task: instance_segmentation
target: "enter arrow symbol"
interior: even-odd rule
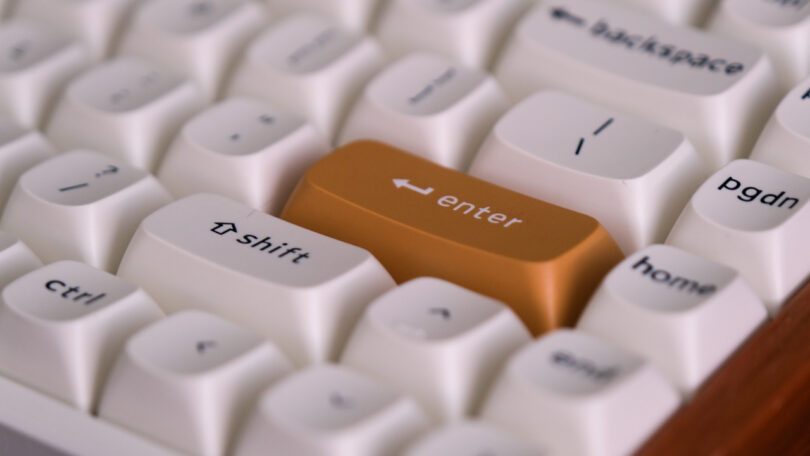
[[[417,187],[409,183],[409,179],[393,179],[394,185],[398,188],[405,188],[424,195],[428,195],[433,192],[434,189],[432,187],[424,188]]]
[[[109,165],[108,168],[98,173],[94,176],[98,178],[104,175],[117,173],[119,169],[114,165]]]

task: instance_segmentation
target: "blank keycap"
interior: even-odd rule
[[[690,396],[701,384],[767,317],[766,309],[751,287],[735,270],[669,246],[655,245],[639,251],[614,268],[593,296],[578,322],[577,328],[643,356],[657,366],[682,393]]]
[[[486,68],[520,14],[528,8],[529,2],[525,0],[393,0],[386,3],[376,28],[376,34],[382,44],[391,55],[400,56],[412,51],[423,50],[431,50],[456,60],[465,65],[476,68]]]
[[[143,217],[170,201],[171,197],[153,176],[100,154],[87,151],[74,151],[60,154],[30,169],[20,177],[0,219],[0,228],[16,234],[46,263],[64,259],[73,259],[110,272],[116,269],[129,240]]]
[[[408,441],[428,429],[429,419],[413,400],[396,392],[386,385],[371,380],[347,368],[326,364],[322,364],[302,370],[283,380],[262,395],[235,447],[234,456],[265,456],[271,448],[274,454],[289,455],[370,456],[397,453]]]
[[[307,230],[218,195],[199,194],[182,199],[155,212],[145,219],[134,236],[118,271],[119,275],[142,285],[168,313],[188,309],[201,309],[220,315],[273,340],[297,365],[334,359],[366,305],[394,285],[390,276],[373,256],[364,250]]]
[[[472,69],[431,53],[417,52],[399,59],[372,79],[354,105],[341,131],[339,143],[344,144],[361,139],[375,139],[409,151],[444,166],[462,170],[467,167],[474,151],[479,145],[494,122],[508,108],[505,95],[492,77],[481,71]]]
[[[259,101],[243,98],[231,98],[213,106],[197,115],[186,123],[161,163],[157,176],[174,196],[181,197],[200,192],[218,193],[270,214],[278,214],[301,175],[312,163],[330,151],[330,146],[323,134],[312,125],[289,113]]]
[[[627,254],[655,242],[662,242],[693,192],[709,176],[705,163],[685,137],[678,132],[608,110],[560,92],[543,91],[522,101],[499,120],[476,156],[469,171],[471,175],[542,200],[593,216],[601,222]]]
[[[371,304],[354,330],[341,359],[341,363],[363,372],[403,391],[420,401],[423,407],[438,420],[459,420],[472,412],[506,357],[531,340],[529,333],[512,311],[499,302],[444,281],[432,278],[419,278],[408,282],[378,298]]]
[[[262,390],[291,371],[291,364],[277,348],[259,336],[223,319],[198,311],[186,311],[170,316],[139,331],[126,344],[105,386],[99,410],[100,417],[188,453],[209,456],[225,454],[237,425],[248,412]]]
[[[619,0],[622,2],[636,7],[659,17],[671,23],[678,25],[684,25],[701,26],[704,22],[708,14],[712,11],[717,0]]]
[[[35,23],[19,20],[0,23],[0,110],[3,114],[11,117],[22,126],[33,128],[40,127],[59,92],[66,83],[89,64],[90,58],[84,47]]]
[[[621,259],[620,251],[605,229],[590,217],[524,196],[437,165],[386,145],[374,142],[358,142],[336,150],[308,170],[282,213],[283,219],[370,250],[399,282],[422,276],[441,278],[502,301],[512,307],[533,334],[564,324],[573,324],[588,297],[606,272]]]
[[[316,126],[331,140],[336,133],[351,102],[361,90],[364,83],[383,65],[383,53],[378,44],[370,37],[346,30],[326,19],[316,15],[301,13],[286,17],[274,24],[249,45],[229,84],[228,94],[262,99],[311,121]]]
[[[15,236],[8,232],[0,231],[0,290],[17,278],[41,266],[41,262],[31,250],[21,241]]]
[[[14,13],[14,17],[20,17],[44,24],[48,27],[80,40],[89,50],[93,60],[99,61],[108,55],[117,37],[118,33],[123,27],[127,14],[140,0],[18,0]]]
[[[83,411],[93,412],[99,392],[114,361],[127,338],[137,330],[163,316],[158,306],[136,285],[81,263],[70,261],[62,261],[47,265],[18,279],[3,290],[0,306],[0,373],[62,400]]]
[[[303,10],[327,15],[333,18],[347,28],[360,32],[367,30],[372,23],[378,4],[383,0],[342,0],[338,1],[332,0],[265,0],[270,7],[272,12],[281,15]]]
[[[38,131],[25,129],[18,126],[17,123],[5,117],[0,117],[0,214],[19,177],[26,171],[36,164],[53,156],[55,152],[50,144]]]
[[[788,93],[776,109],[761,134],[749,158],[810,178],[810,157],[807,152],[810,148],[810,123],[806,122],[810,115],[810,78],[803,81]]]
[[[209,101],[217,96],[223,79],[245,45],[266,24],[267,14],[262,4],[255,0],[153,0],[145,3],[135,14],[118,50],[119,54],[135,55],[155,62],[198,83]]]
[[[541,338],[511,357],[494,386],[481,413],[482,419],[504,427],[554,454],[577,456],[627,455],[633,452],[679,405],[679,396],[657,370],[637,356],[619,349],[591,336],[573,330],[558,330]]]
[[[810,3],[806,0],[722,0],[707,27],[710,32],[748,43],[764,50],[769,54],[786,89],[792,87],[810,74]]]
[[[691,29],[672,26],[640,11],[616,3],[593,0],[559,0],[538,5],[519,22],[496,67],[495,73],[507,92],[516,100],[542,88],[554,88],[575,94],[620,111],[683,132],[705,158],[713,170],[748,153],[758,133],[782,92],[770,61],[764,53],[753,47]]]
[[[810,273],[810,246],[806,238],[810,224],[810,207],[806,203],[810,196],[810,180],[751,160],[736,160],[715,173],[699,188],[685,208],[667,239],[666,243],[739,270],[761,298],[772,314],[776,312],[788,297],[803,283]]]
[[[146,61],[131,57],[120,57],[100,64],[75,79],[68,85],[49,122],[45,134],[61,149],[85,148],[99,151],[148,171],[153,170],[169,143],[185,120],[203,107],[203,96],[196,84],[181,78]]]
[[[436,429],[423,436],[408,448],[403,456],[536,456],[550,455],[548,453],[540,450],[503,432],[499,429],[479,421],[466,421]]]

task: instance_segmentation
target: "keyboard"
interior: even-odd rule
[[[810,319],[810,205],[810,0],[0,0],[0,456],[309,455],[497,456],[562,455],[810,455],[810,345],[806,343]]]

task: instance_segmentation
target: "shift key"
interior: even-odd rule
[[[282,214],[282,218],[321,233],[367,249],[384,265],[398,283],[421,276],[439,277],[500,300],[511,306],[535,335],[554,328],[573,324],[593,291],[607,272],[622,259],[621,251],[605,229],[592,217],[537,200],[438,165],[381,143],[362,140],[342,147],[313,165],[299,183]]]

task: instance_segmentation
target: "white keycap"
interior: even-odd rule
[[[413,51],[427,49],[447,56],[465,65],[482,69],[488,67],[495,53],[518,18],[529,6],[528,0],[393,0],[386,3],[377,26],[376,35],[390,55],[398,57]]]
[[[39,25],[29,22],[17,20],[0,24],[0,112],[11,117],[21,125],[30,128],[35,128],[41,125],[55,98],[65,83],[89,64],[90,60],[88,53],[83,46],[58,35]]]
[[[519,103],[498,121],[471,165],[469,174],[551,203],[593,216],[602,223],[626,254],[656,242],[662,242],[693,192],[709,176],[705,163],[685,137],[678,132],[608,110],[560,92],[545,91],[536,94]]]
[[[543,448],[548,448],[553,454],[602,456],[631,454],[679,405],[679,394],[667,383],[659,372],[641,358],[612,346],[584,333],[570,330],[557,330],[542,337],[516,354],[510,359],[493,388],[481,413],[482,418],[502,426]]]
[[[52,147],[38,131],[21,128],[16,123],[5,117],[0,117],[0,214],[10,194],[19,177],[26,171],[36,164],[53,156],[55,152]]]
[[[707,160],[713,170],[749,152],[757,134],[780,95],[780,88],[770,61],[765,54],[753,47],[691,29],[672,26],[634,9],[612,2],[593,0],[559,0],[538,5],[519,22],[496,67],[496,76],[514,99],[520,99],[541,88],[554,88],[566,91],[645,120],[681,131]]]
[[[772,115],[762,132],[749,158],[810,178],[810,158],[807,153],[810,148],[810,125],[807,121],[810,116],[810,78],[803,81],[787,94]]]
[[[328,141],[315,127],[286,112],[259,101],[242,98],[231,98],[207,109],[187,122],[166,155],[156,175],[174,196],[179,197],[201,192],[217,193],[244,203],[252,207],[274,215],[279,213],[302,174],[308,167],[331,150]]]
[[[364,83],[383,65],[383,53],[377,42],[369,37],[345,30],[322,17],[306,14],[296,14],[285,18],[271,27],[250,44],[235,72],[228,89],[228,94],[262,99],[309,120],[332,140],[349,104],[361,90]]]
[[[140,0],[20,0],[14,11],[14,17],[23,17],[43,24],[66,35],[74,37],[82,41],[89,50],[93,60],[99,61],[108,55],[119,32],[124,24],[127,14]]]
[[[466,421],[436,429],[420,438],[404,452],[402,456],[550,456],[549,452],[541,451],[485,423],[478,421]]]
[[[33,455],[132,456],[181,456],[179,452],[175,452],[152,441],[78,410],[60,401],[36,392],[0,375],[0,401],[3,405],[0,409],[0,431],[4,438],[0,443],[0,450],[9,455]]]
[[[121,57],[100,64],[72,81],[67,88],[55,110],[46,130],[47,136],[61,149],[89,148],[110,155],[145,170],[153,170],[162,154],[184,121],[203,107],[203,96],[196,84],[178,77],[145,61],[130,57]]]
[[[80,261],[110,272],[115,270],[128,242],[142,218],[171,200],[168,193],[153,176],[100,154],[87,151],[74,151],[58,155],[32,168],[21,176],[0,219],[0,228],[16,234],[46,263],[64,259]]]
[[[710,32],[745,42],[762,49],[769,54],[786,89],[793,86],[810,74],[810,2],[806,0],[722,0],[707,27]]]
[[[282,14],[287,14],[301,10],[305,10],[330,16],[339,22],[345,27],[360,32],[367,30],[372,23],[377,6],[382,0],[342,0],[338,1],[332,0],[265,0],[273,13]]]
[[[264,456],[270,448],[274,454],[293,455],[367,456],[387,454],[394,454],[418,434],[426,430],[429,424],[428,418],[413,400],[346,368],[327,364],[321,364],[301,371],[283,380],[263,394],[235,446],[234,456]]]
[[[325,361],[336,356],[366,305],[373,299],[394,286],[393,280],[376,259],[367,251],[307,230],[218,195],[200,194],[185,198],[165,207],[146,218],[135,235],[117,273],[142,285],[167,312],[190,308],[197,308],[213,312],[264,335],[275,341],[296,364]]]
[[[240,421],[248,412],[262,390],[291,371],[291,364],[277,348],[259,336],[223,319],[198,311],[187,311],[175,314],[141,330],[127,342],[105,386],[99,409],[100,417],[185,452],[200,455],[223,455]]]
[[[611,271],[597,290],[577,323],[577,328],[643,356],[657,366],[684,395],[691,395],[701,384],[767,317],[767,311],[753,290],[735,270],[669,246],[654,245],[633,254]]]
[[[736,160],[715,173],[696,192],[680,216],[667,239],[667,243],[739,270],[764,302],[770,313],[776,313],[786,299],[803,283],[810,273],[810,244],[806,243],[810,222],[810,207],[806,203],[810,196],[810,180],[751,160]]]
[[[263,5],[254,0],[154,0],[144,4],[135,14],[118,50],[119,54],[135,55],[155,62],[198,83],[209,101],[216,97],[227,71],[232,67],[240,51],[255,34],[265,25],[267,17]]]
[[[0,231],[0,292],[7,285],[19,277],[41,266],[41,262],[31,250],[21,241],[15,236],[8,232]]]
[[[371,80],[352,109],[341,131],[340,143],[344,144],[360,139],[375,139],[403,149],[447,167],[458,169],[466,169],[474,151],[479,145],[494,122],[507,109],[507,100],[497,82],[485,73],[461,65],[434,54],[420,52],[410,54],[396,61]]]
[[[621,2],[638,8],[653,14],[673,24],[699,26],[704,23],[708,15],[712,10],[717,0],[620,0]]]
[[[439,279],[419,278],[408,282],[378,298],[370,305],[352,335],[341,357],[341,363],[374,377],[387,384],[394,386],[420,401],[423,407],[437,420],[453,421],[461,419],[472,412],[506,357],[531,340],[530,334],[513,312],[500,302]]]
[[[112,275],[78,262],[62,261],[47,265],[18,279],[3,290],[0,302],[0,374],[60,399],[81,410],[92,412],[102,385],[119,351],[128,337],[143,326],[161,318],[163,314],[150,297],[137,286]]]

